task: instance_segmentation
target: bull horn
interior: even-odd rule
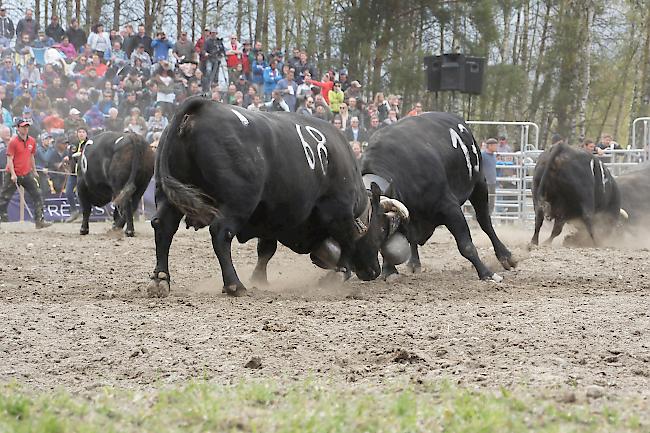
[[[623,219],[628,220],[629,218],[629,216],[627,212],[622,208],[620,208],[620,215]]]
[[[381,195],[380,201],[380,205],[384,211],[388,212],[389,211],[395,211],[400,218],[404,220],[409,220],[409,212],[406,206],[398,200],[382,196]]]

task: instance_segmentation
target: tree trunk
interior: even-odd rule
[[[40,28],[43,28],[48,25],[49,15],[49,1],[44,1],[44,13],[43,26]]]
[[[80,23],[81,17],[81,0],[75,0],[75,17],[81,28],[81,21]]]
[[[119,32],[120,27],[121,9],[121,0],[114,0],[113,11],[113,22],[112,29]]]
[[[73,9],[72,0],[65,0],[65,14],[66,23],[70,23],[72,18],[72,11]]]
[[[37,23],[41,22],[40,21],[40,11],[41,7],[40,0],[35,0],[34,7],[34,18]]]
[[[176,0],[176,40],[179,37],[182,30],[182,0]]]
[[[262,43],[264,47],[269,47],[269,18],[270,0],[266,0],[263,4],[262,23]]]
[[[246,0],[247,2],[247,11],[248,31],[248,35],[251,40],[254,39],[255,36],[253,32],[252,23],[252,5],[251,0]]]
[[[197,39],[196,34],[196,4],[197,0],[191,0],[191,38],[194,43],[196,43]],[[202,34],[204,27],[202,27],[199,33]]]
[[[591,75],[591,65],[592,39],[591,37],[592,25],[595,18],[595,11],[591,2],[586,8],[585,14],[584,41],[583,50],[584,56],[582,60],[583,64],[581,94],[579,99],[579,103],[576,123],[578,135],[583,139],[586,137],[586,117],[587,103],[589,99]]]
[[[243,39],[242,37],[243,15],[243,0],[237,0],[236,18],[236,22],[235,31],[241,41]]]
[[[262,41],[263,23],[264,18],[263,16],[265,0],[257,0],[256,16],[255,25],[255,41]]]
[[[275,18],[275,49],[281,49],[283,45],[284,29],[284,21],[286,12],[285,9],[285,4],[284,0],[273,0],[273,7]]]

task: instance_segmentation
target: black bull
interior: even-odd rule
[[[510,252],[498,238],[491,223],[488,205],[488,190],[482,168],[480,151],[469,128],[461,118],[452,114],[432,112],[404,119],[373,134],[362,161],[362,172],[365,179],[378,181],[386,195],[397,199],[409,209],[409,222],[407,227],[402,227],[411,248],[411,257],[407,266],[413,272],[419,272],[421,268],[417,245],[423,245],[432,235],[437,226],[445,225],[454,237],[461,254],[472,263],[481,279],[502,279],[483,264],[472,241],[469,229],[461,208],[462,203],[469,199],[475,210],[478,222],[491,241],[497,257],[504,268],[509,269],[516,264]],[[397,273],[395,266],[385,262],[383,272],[385,279]]]
[[[154,168],[154,153],[143,138],[136,134],[124,134],[108,132],[97,135],[93,140],[88,142],[79,164],[77,190],[82,211],[83,217],[80,234],[85,235],[90,231],[88,223],[92,206],[104,206],[112,200],[115,206],[113,228],[122,229],[126,223],[126,236],[134,236],[133,214],[153,174]]]
[[[650,163],[646,163],[637,170],[632,171],[617,177],[616,181],[620,191],[621,199],[621,208],[624,209],[629,216],[628,224],[636,228],[640,227],[647,228],[647,224],[650,219]]]
[[[380,273],[378,251],[397,219],[407,218],[407,214],[392,211],[390,202],[383,209],[376,184],[370,196],[366,190],[349,145],[343,136],[332,125],[317,119],[289,113],[262,113],[249,111],[200,98],[192,98],[181,105],[161,138],[156,163],[156,214],[152,221],[155,232],[157,262],[148,291],[149,296],[167,296],[170,289],[169,281],[168,256],[170,245],[183,214],[188,227],[200,228],[209,226],[213,247],[221,268],[225,292],[236,296],[244,294],[246,290],[235,271],[231,257],[231,241],[235,237],[242,243],[258,237],[258,262],[253,274],[253,282],[266,283],[266,265],[276,250],[278,241],[299,254],[312,253],[312,259],[323,264],[319,257],[314,257],[326,240],[333,239],[340,247],[340,255],[331,274],[347,279],[353,269],[360,278],[366,280],[375,279]]]
[[[590,239],[596,244],[600,238],[607,236],[616,225],[620,216],[625,216],[625,212],[621,212],[619,191],[616,182],[608,170],[597,157],[583,150],[574,148],[566,144],[558,144],[541,154],[536,164],[532,188],[535,217],[535,230],[530,244],[537,245],[539,241],[539,234],[544,218],[553,219],[554,223],[551,234],[545,243],[549,244],[560,234],[565,223],[572,220],[582,220]]]

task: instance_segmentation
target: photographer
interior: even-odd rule
[[[151,43],[153,51],[153,63],[159,62],[162,60],[168,61],[169,48],[173,48],[173,43],[167,39],[165,32],[157,32],[157,37]]]
[[[217,29],[212,29],[203,46],[202,53],[202,57],[205,58],[205,68],[204,91],[209,90],[213,81],[215,81],[220,84],[224,84],[223,89],[227,85],[226,80],[227,74],[220,69],[225,69],[224,58],[226,52],[222,38],[217,38]]]

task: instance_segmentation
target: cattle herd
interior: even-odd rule
[[[481,150],[466,123],[456,115],[433,112],[406,118],[373,134],[361,161],[356,160],[345,137],[329,123],[291,113],[252,112],[196,96],[182,103],[162,135],[156,156],[142,139],[133,134],[103,133],[81,155],[78,193],[84,214],[80,234],[87,234],[91,206],[115,201],[114,227],[134,236],[133,212],[155,170],[156,213],[151,222],[155,232],[156,264],[147,290],[150,297],[166,297],[170,291],[169,249],[183,216],[187,228],[209,228],[213,247],[221,268],[224,293],[239,297],[247,292],[230,258],[233,237],[242,243],[256,237],[258,258],[252,277],[254,284],[267,283],[267,265],[280,242],[298,254],[310,254],[313,264],[328,270],[324,280],[342,282],[355,274],[360,280],[393,279],[398,275],[396,265],[406,263],[406,270],[416,273],[422,270],[417,246],[425,244],[438,225],[445,225],[456,240],[460,254],[472,263],[480,279],[499,281],[503,279],[482,262],[474,245],[461,206],[468,199],[475,209],[477,221],[492,243],[497,259],[506,270],[516,266],[516,259],[495,234],[488,207],[488,189],[483,172]],[[592,242],[597,245],[607,236],[631,224],[640,224],[650,207],[648,167],[615,179],[596,156],[560,143],[539,156],[533,181],[535,229],[531,244],[536,246],[544,218],[555,220],[549,242],[559,235],[565,223],[580,218]]]

